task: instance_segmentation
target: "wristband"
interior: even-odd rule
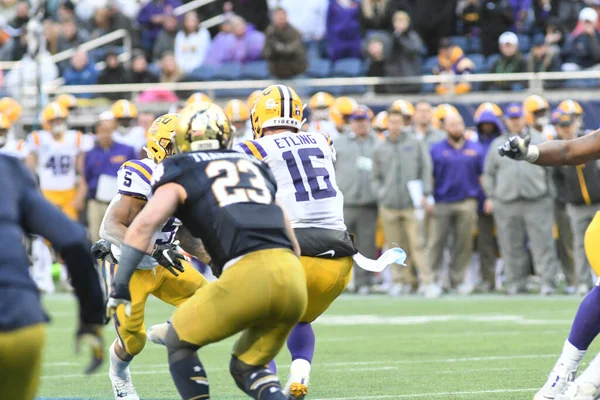
[[[539,157],[539,150],[538,146],[534,145],[529,145],[528,150],[525,160],[531,163],[535,163],[535,162]]]

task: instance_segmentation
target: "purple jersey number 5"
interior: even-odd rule
[[[319,159],[324,159],[324,153],[318,148],[303,148],[298,150],[298,155],[302,164],[305,176],[310,188],[310,192],[315,200],[335,197],[337,194],[331,183],[329,172],[326,168],[312,166],[311,157]],[[294,184],[296,191],[295,196],[297,202],[304,202],[310,200],[309,193],[306,189],[303,176],[302,176],[298,162],[292,151],[286,151],[281,155],[287,164],[289,172]],[[318,177],[322,177],[327,188],[321,188],[318,181]]]

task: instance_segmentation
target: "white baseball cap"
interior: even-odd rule
[[[509,31],[502,33],[499,38],[499,44],[502,45],[507,44],[511,44],[517,46],[518,46],[519,42],[518,36],[514,33]]]
[[[598,14],[593,8],[587,7],[581,10],[578,17],[579,21],[588,21],[596,23],[598,20]]]

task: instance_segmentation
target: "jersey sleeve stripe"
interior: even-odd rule
[[[258,159],[262,161],[263,157],[260,152],[256,146],[254,142],[248,141],[247,141],[240,144],[245,146],[244,150],[250,155],[252,155]],[[248,150],[245,149],[247,148]]]
[[[263,158],[264,158],[268,155],[267,154],[263,148],[258,142],[254,141],[249,141],[249,143],[255,146],[255,147],[258,151],[262,157]]]
[[[137,198],[141,198],[142,199],[147,200],[147,197],[143,194],[123,190],[119,190],[118,193],[121,194]]]
[[[249,155],[253,155],[252,151],[249,148],[246,144],[245,142],[242,142],[238,144],[241,149],[247,154]]]
[[[135,164],[129,164],[124,166],[124,169],[132,172],[138,175],[142,180],[144,182],[149,185],[151,184],[151,175],[149,174],[143,169]]]
[[[125,163],[128,165],[134,164],[142,168],[147,171],[150,176],[151,177],[153,173],[152,169],[146,165],[146,164],[141,161],[137,160],[131,160]]]
[[[35,130],[32,134],[33,139],[35,146],[39,146],[40,144],[40,140],[39,133],[36,131]]]

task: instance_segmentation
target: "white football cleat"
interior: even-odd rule
[[[556,396],[556,400],[595,400],[600,398],[600,388],[593,384],[588,382],[579,382],[574,381],[568,383],[566,389],[563,393]]]
[[[308,391],[309,380],[311,368],[311,364],[307,361],[302,359],[295,359],[290,366],[290,373],[288,377],[288,380],[282,392],[291,400],[300,400],[304,399]]]
[[[132,381],[129,368],[125,370],[122,376],[117,375],[112,368],[109,368],[109,376],[111,381],[114,394],[116,400],[140,400],[139,396],[138,396]]]
[[[165,340],[168,329],[171,323],[167,321],[167,322],[155,325],[149,328],[147,332],[147,340],[153,343],[160,345],[165,346]]]
[[[564,392],[568,383],[573,381],[577,372],[578,366],[573,364],[569,365],[561,363],[557,363],[549,375],[547,380],[543,387],[536,393],[533,399],[536,400],[553,400],[557,398],[557,396]]]

